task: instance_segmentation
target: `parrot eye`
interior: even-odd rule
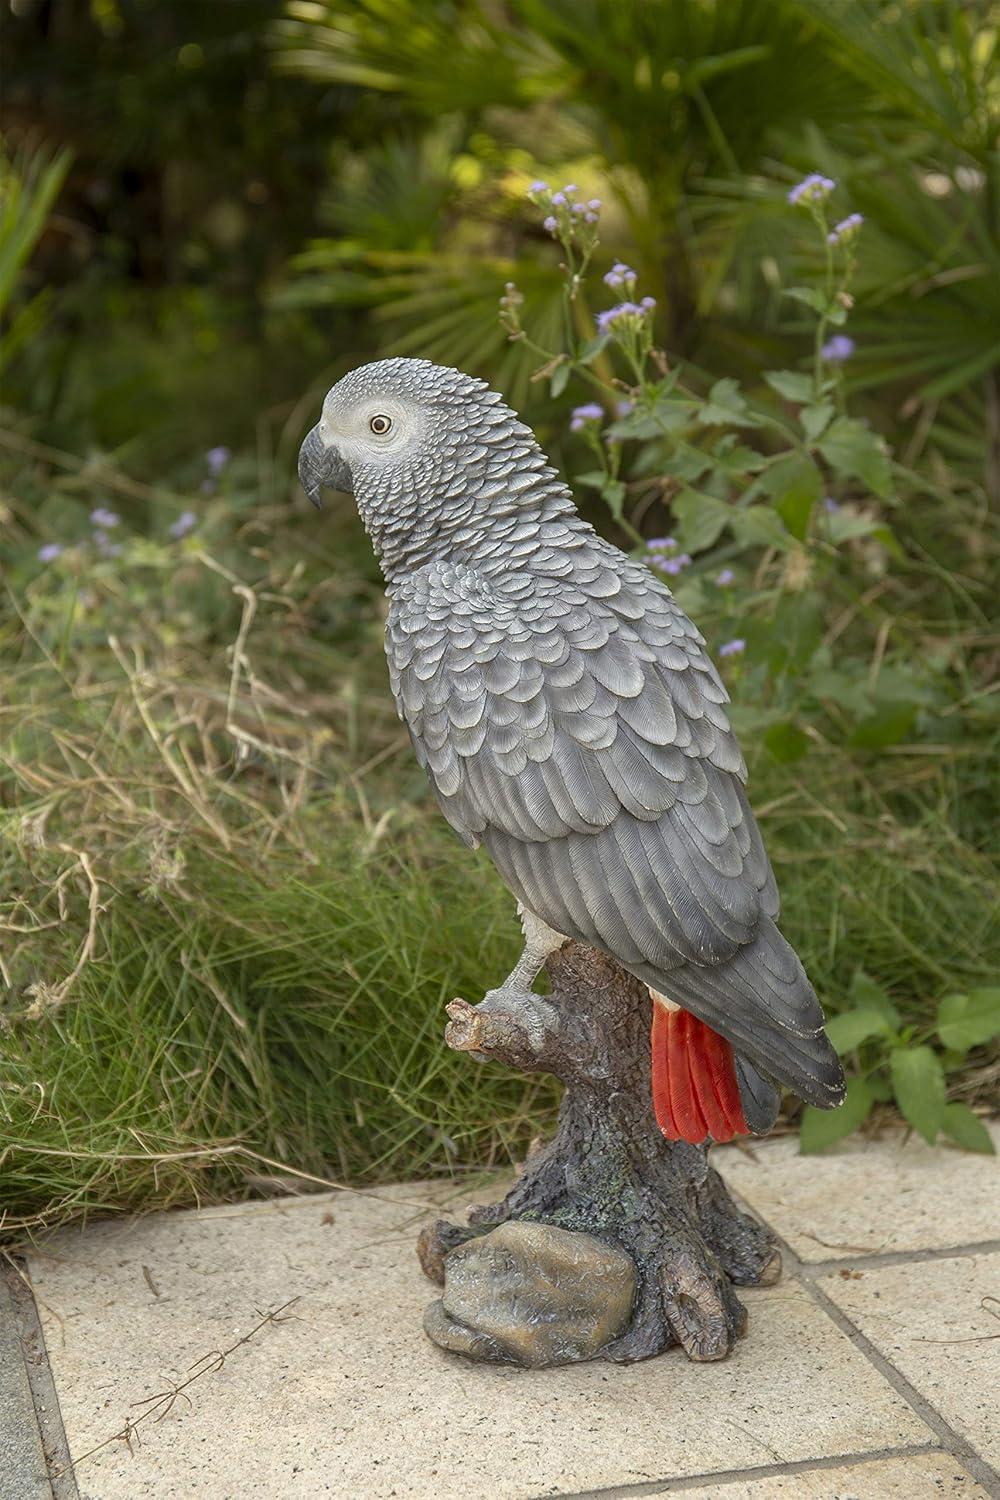
[[[377,435],[384,435],[388,433],[392,426],[392,421],[387,415],[374,415],[370,420],[370,427],[372,432]]]

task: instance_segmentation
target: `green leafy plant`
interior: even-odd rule
[[[904,555],[886,513],[898,503],[898,470],[882,437],[849,411],[843,372],[854,346],[846,332],[864,218],[859,213],[832,214],[837,184],[815,172],[787,192],[790,211],[809,215],[824,260],[820,285],[793,285],[786,292],[814,321],[808,367],[764,372],[762,385],[780,398],[780,407],[752,397],[730,376],[707,383],[694,369],[672,366],[655,342],[656,299],[640,296],[637,272],[619,261],[604,275],[603,284],[618,300],[592,315],[586,275],[599,246],[600,201],[581,197],[574,183],[557,190],[536,181],[528,193],[562,252],[563,308],[561,347],[544,346],[524,319],[524,299],[511,281],[501,297],[500,320],[509,337],[543,360],[534,374],[557,399],[575,378],[597,398],[574,407],[570,423],[593,463],[575,482],[595,490],[648,564],[676,582],[678,597],[698,616],[709,588],[728,602],[721,613],[743,632],[717,646],[738,698],[751,695],[753,707],[736,705],[735,718],[777,763],[790,764],[833,744],[859,756],[890,747],[913,734],[921,708],[944,702],[947,689],[931,670],[904,660],[878,669],[823,636],[822,600],[841,597],[848,612],[856,611],[861,579],[874,558],[881,574]],[[987,1131],[965,1103],[947,1101],[946,1071],[963,1066],[968,1048],[989,1039],[997,1028],[999,991],[978,990],[943,1001],[934,1026],[904,1024],[884,993],[858,980],[852,1008],[830,1023],[836,1046],[853,1054],[862,1044],[877,1051],[852,1078],[845,1108],[830,1115],[807,1109],[802,1126],[803,1150],[814,1150],[859,1128],[877,1102],[892,1100],[929,1141],[942,1131],[970,1149],[992,1149]],[[640,526],[662,510],[670,519],[672,536],[645,538]]]
[[[51,304],[51,294],[46,288],[23,300],[18,297],[31,255],[47,224],[53,205],[69,167],[70,153],[66,150],[52,151],[43,147],[22,150],[13,157],[0,143],[0,372],[43,326]]]
[[[669,5],[628,6],[605,0],[521,0],[506,9],[438,0],[422,5],[290,0],[275,35],[277,64],[325,86],[357,91],[366,109],[438,150],[414,152],[415,173],[400,198],[405,218],[422,194],[427,209],[409,247],[359,242],[343,229],[359,191],[358,158],[371,157],[373,179],[381,175],[382,144],[365,144],[348,163],[334,162],[326,235],[310,244],[278,298],[378,307],[380,344],[400,353],[419,349],[422,320],[433,327],[433,355],[450,364],[469,359],[468,329],[480,328],[478,368],[524,403],[523,367],[511,359],[500,365],[489,334],[483,269],[510,256],[517,231],[517,274],[536,320],[559,293],[543,243],[520,221],[518,198],[525,182],[556,164],[607,202],[604,243],[637,266],[643,286],[659,300],[658,325],[667,348],[706,367],[752,373],[778,344],[792,345],[800,332],[776,290],[780,281],[822,286],[823,255],[788,236],[776,188],[811,162],[842,183],[866,218],[866,263],[856,283],[854,389],[893,393],[883,405],[884,432],[907,432],[907,458],[938,452],[998,495],[998,254],[996,30],[987,13],[960,0],[900,5],[884,0],[832,5],[826,0],[675,0]],[[448,123],[447,207],[433,207],[441,174],[442,119]]]
[[[948,1101],[948,1076],[964,1070],[970,1049],[992,1042],[1000,1033],[1000,987],[985,987],[943,997],[937,1004],[935,1020],[925,1026],[903,1023],[898,1009],[884,989],[858,970],[851,991],[852,1008],[834,1017],[827,1026],[830,1038],[839,1053],[855,1060],[857,1070],[851,1078],[845,1108],[831,1113],[806,1107],[800,1132],[803,1152],[814,1152],[836,1142],[864,1123],[878,1103],[894,1101],[901,1114],[932,1145],[942,1133],[964,1148],[993,1154],[994,1144],[981,1118],[964,1101]]]

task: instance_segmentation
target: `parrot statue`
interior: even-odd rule
[[[824,1030],[824,1015],[797,955],[776,927],[780,898],[746,791],[746,766],[726,712],[728,695],[697,631],[659,576],[600,536],[578,513],[570,491],[528,428],[484,381],[422,359],[389,357],[355,369],[335,383],[299,453],[299,482],[316,506],[323,486],[351,495],[377,555],[389,598],[385,646],[394,701],[447,822],[470,849],[484,846],[518,903],[524,934],[523,956],[493,998],[529,992],[547,957],[570,937],[607,953],[650,990],[652,1107],[664,1136],[697,1144],[768,1132],[777,1118],[782,1084],[813,1106],[832,1109],[845,1097],[842,1068]]]

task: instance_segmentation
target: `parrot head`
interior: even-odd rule
[[[392,358],[362,366],[345,375],[326,395],[320,420],[304,439],[299,456],[299,481],[311,501],[318,507],[323,486],[351,494],[387,577],[448,551],[468,551],[506,516],[540,506],[572,509],[572,498],[539,447],[533,433],[483,380],[422,359]]]
[[[517,424],[516,418],[484,381],[422,359],[394,358],[377,361],[351,371],[333,386],[324,400],[321,419],[304,440],[299,454],[299,479],[312,504],[321,507],[320,489],[327,487],[354,495],[360,504],[376,504],[381,495],[388,501],[403,485],[418,483],[425,490],[449,469],[448,460],[474,439],[476,429],[503,421]]]

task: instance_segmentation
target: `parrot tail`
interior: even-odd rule
[[[707,1139],[722,1143],[744,1134],[765,1134],[773,1125],[781,1099],[775,1086],[742,1058],[735,1057],[730,1043],[687,1010],[670,1009],[654,1000],[651,1039],[651,1072],[654,1110],[658,1125],[666,1138],[700,1144]]]

